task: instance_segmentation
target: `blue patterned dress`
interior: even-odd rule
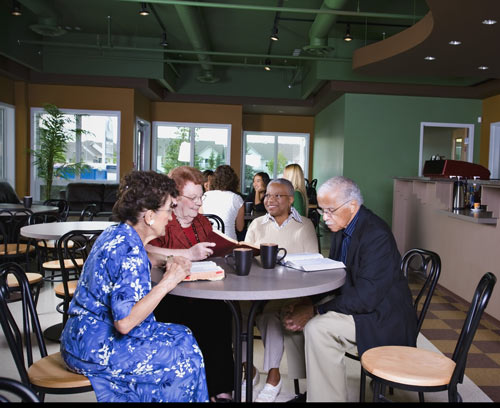
[[[136,231],[126,223],[108,227],[98,238],[85,264],[75,293],[69,308],[69,318],[61,336],[61,350],[63,359],[72,370],[85,375],[90,379],[98,401],[115,402],[207,402],[208,396],[203,357],[190,329],[182,325],[156,322],[153,313],[124,336],[115,329],[113,322],[127,317],[133,306],[151,290],[150,264],[142,242]]]

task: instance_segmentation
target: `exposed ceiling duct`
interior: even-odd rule
[[[183,25],[188,38],[192,45],[195,51],[209,51],[210,49],[208,42],[209,35],[206,29],[205,23],[200,14],[200,10],[194,7],[179,5],[175,5],[180,20]],[[220,78],[214,76],[213,67],[210,63],[210,57],[205,54],[197,54],[197,58],[201,63],[201,73],[197,76],[197,80],[204,83],[214,83],[218,82]]]
[[[328,33],[337,19],[337,15],[333,14],[318,14],[315,19],[309,31],[309,44],[303,47],[305,51],[311,54],[320,56],[325,55],[332,51],[334,49],[328,45]],[[324,0],[321,9],[342,9],[347,2],[347,0]]]
[[[49,6],[45,0],[18,0],[25,8],[29,10],[38,17],[38,23],[29,26],[31,30],[40,35],[48,37],[55,37],[60,36],[66,33],[66,30],[57,23],[57,16],[54,10]]]

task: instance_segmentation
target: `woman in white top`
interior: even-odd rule
[[[210,188],[210,190],[205,192],[202,206],[198,211],[203,214],[215,214],[222,218],[225,228],[225,234],[234,239],[237,239],[236,231],[242,232],[244,225],[244,211],[243,198],[237,192],[239,184],[239,178],[232,168],[228,165],[221,165],[215,170]]]

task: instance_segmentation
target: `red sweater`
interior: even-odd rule
[[[174,249],[187,249],[191,247],[191,243],[184,233],[182,228],[174,213],[173,218],[166,226],[165,231],[165,235],[151,241],[150,244],[158,247]],[[205,242],[208,235],[212,230],[212,226],[209,220],[201,214],[198,214],[193,220],[192,224],[196,229],[200,242]]]

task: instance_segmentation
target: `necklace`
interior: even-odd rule
[[[193,245],[188,235],[185,230],[189,228],[190,227],[184,228],[181,226],[182,231],[188,243],[188,247],[194,246]],[[191,225],[193,233],[197,243],[201,242],[200,241],[196,228],[194,223],[191,224]]]

